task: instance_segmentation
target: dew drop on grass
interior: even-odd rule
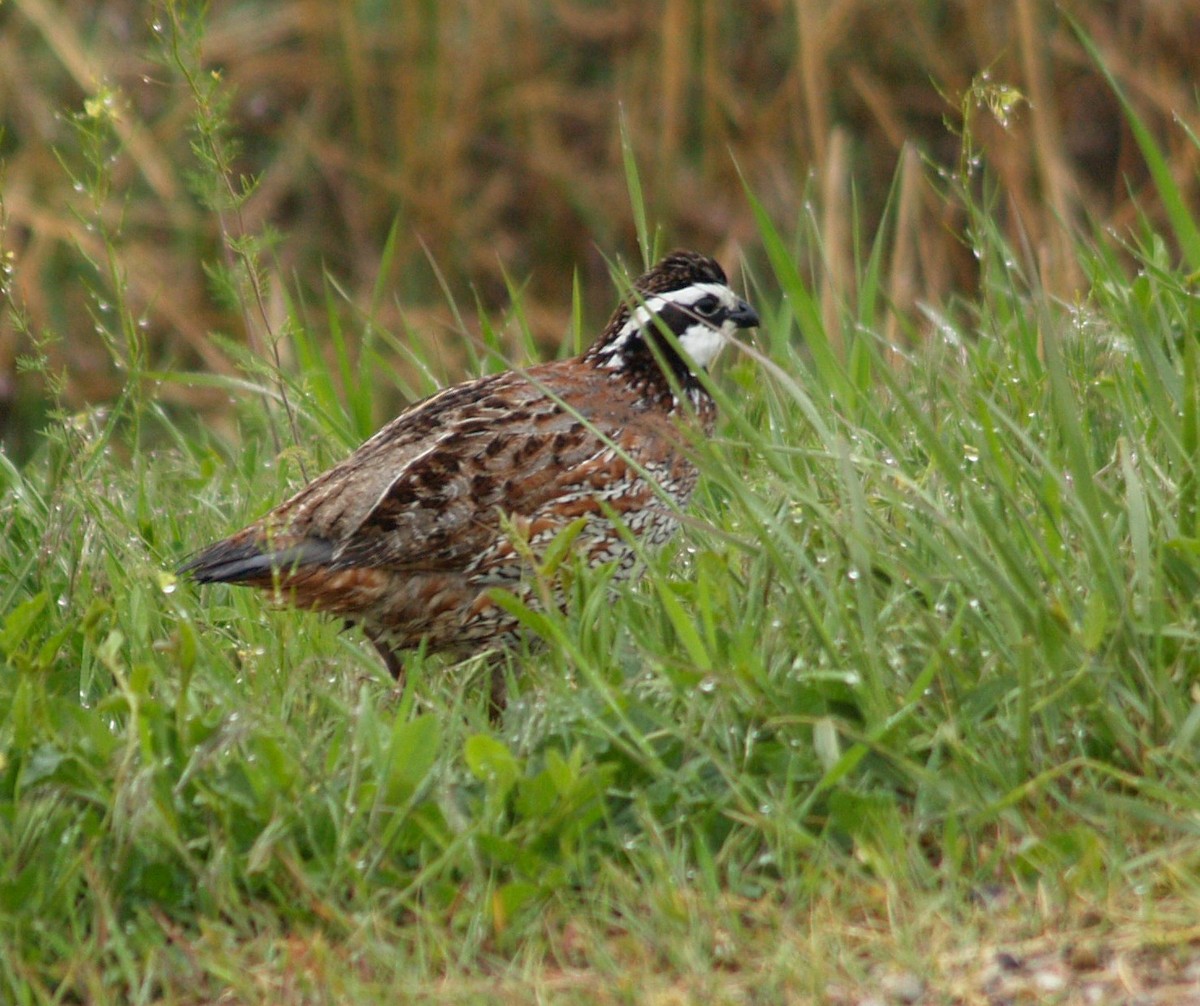
[[[716,689],[717,683],[714,676],[708,675],[699,683],[698,687],[701,692],[705,694],[712,694]]]
[[[861,572],[855,567],[851,567],[847,572],[847,577],[852,581],[858,581],[861,577]]]

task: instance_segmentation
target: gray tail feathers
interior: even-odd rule
[[[262,547],[268,543],[259,538],[235,536],[208,547],[186,561],[178,570],[180,575],[189,577],[198,583],[219,582],[237,583],[268,580],[278,572],[285,573],[298,567],[327,564],[333,553],[332,544],[320,539],[307,539],[295,544],[274,549]]]

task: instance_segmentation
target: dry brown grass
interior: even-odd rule
[[[258,940],[230,942],[218,925],[197,937],[160,919],[180,955],[178,973],[163,978],[163,1002],[289,1005],[316,1002],[407,1002],[453,1004],[577,1003],[592,1006],[745,1006],[751,1004],[854,1006],[1055,1004],[1059,1006],[1192,1006],[1200,997],[1195,892],[1176,891],[1141,900],[1125,895],[1101,903],[1085,898],[1056,902],[1041,891],[995,890],[964,905],[961,899],[912,898],[865,884],[844,888],[835,884],[802,907],[761,900],[731,898],[717,906],[675,891],[678,924],[657,932],[546,915],[546,944],[515,960],[497,954],[493,967],[458,968],[449,963],[441,977],[419,976],[401,963],[413,948],[388,942],[385,931],[352,947],[315,932],[272,933]]]
[[[611,299],[603,254],[634,256],[635,243],[621,160],[617,115],[624,108],[651,212],[672,242],[697,246],[731,260],[742,250],[754,258],[755,234],[736,169],[781,222],[796,221],[812,200],[827,259],[815,264],[828,321],[852,286],[852,185],[868,235],[902,163],[887,290],[901,310],[973,287],[976,265],[959,240],[960,211],[932,185],[917,152],[950,169],[958,162],[959,142],[943,121],[957,119],[956,101],[982,72],[1017,88],[1030,100],[1005,128],[981,112],[971,130],[1000,186],[1003,224],[1051,292],[1071,296],[1081,279],[1063,221],[1126,228],[1154,199],[1117,103],[1055,5],[1031,0],[931,4],[912,1],[686,0],[595,5],[574,0],[452,0],[437,4],[331,4],[316,0],[212,4],[203,58],[227,83],[242,169],[261,181],[244,209],[244,227],[282,232],[271,267],[279,282],[315,291],[327,269],[360,305],[377,281],[382,243],[394,219],[401,223],[384,322],[394,323],[402,306],[418,329],[435,332],[449,321],[424,248],[466,301],[472,285],[489,308],[507,303],[503,274],[530,281],[525,305],[536,335],[557,342],[566,327],[571,272],[578,267],[595,313]],[[220,256],[217,224],[189,193],[191,96],[172,69],[155,59],[154,7],[133,0],[12,0],[0,10],[0,94],[6,251],[13,254],[15,293],[34,327],[59,333],[74,402],[107,397],[117,384],[90,320],[86,285],[99,282],[84,260],[105,254],[89,219],[119,229],[115,255],[160,358],[219,371],[232,369],[209,332],[246,338],[245,320],[214,299],[201,267]],[[1200,14],[1194,5],[1143,2],[1069,5],[1167,152],[1185,197],[1200,199],[1196,151],[1173,118],[1200,132],[1193,89]],[[118,93],[122,148],[112,166],[114,184],[101,206],[87,205],[58,161],[79,166],[78,140],[65,116],[106,85]],[[0,401],[18,395],[14,361],[23,348],[14,328],[0,321]]]

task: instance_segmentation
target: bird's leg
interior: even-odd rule
[[[493,657],[490,673],[490,687],[488,711],[489,721],[494,725],[498,724],[501,720],[507,704],[507,685],[503,660],[497,657]]]
[[[373,634],[369,633],[366,635],[382,659],[387,669],[400,687],[404,685],[404,665],[397,652]]]

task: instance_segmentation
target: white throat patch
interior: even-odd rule
[[[733,324],[727,322],[717,329],[703,322],[696,322],[678,337],[680,346],[696,365],[703,369],[707,369],[715,358],[724,344],[726,337],[732,335],[732,331],[726,332],[725,329],[733,329]]]

